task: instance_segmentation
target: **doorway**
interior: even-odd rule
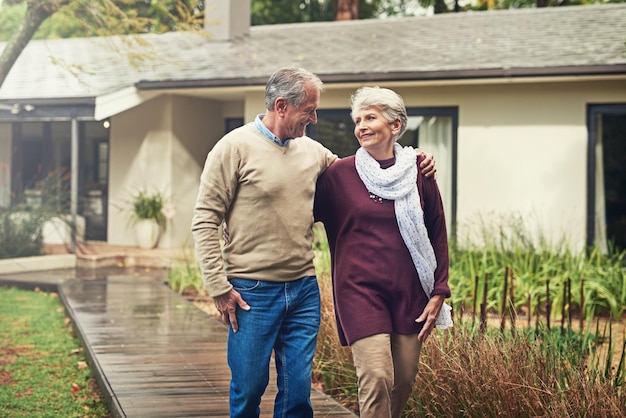
[[[618,253],[626,249],[626,104],[621,105],[590,105],[588,111],[589,146],[588,161],[588,185],[588,237],[587,242],[588,246],[596,245],[605,253]]]

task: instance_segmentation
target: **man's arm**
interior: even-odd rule
[[[202,174],[192,222],[192,230],[196,251],[196,255],[201,269],[204,285],[220,313],[223,322],[232,326],[234,332],[238,332],[238,325],[236,315],[237,306],[245,310],[250,310],[249,306],[233,288],[227,278],[224,270],[222,254],[218,231],[232,200],[237,185],[236,164],[230,146],[222,142],[218,142],[208,155]]]
[[[427,177],[433,177],[436,173],[435,159],[433,154],[427,153],[418,148],[415,149],[417,156],[424,155],[425,159],[420,163],[420,167],[423,173]]]
[[[418,157],[424,155],[425,157],[423,161],[421,162],[420,167],[423,173],[427,177],[433,177],[436,173],[436,167],[434,155],[423,151],[416,147],[415,152]],[[322,162],[323,166],[322,172],[339,158],[329,150],[327,148],[327,154]]]

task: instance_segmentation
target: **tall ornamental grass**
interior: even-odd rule
[[[533,234],[520,218],[512,218],[501,221],[477,222],[472,240],[450,244],[450,257],[451,261],[449,283],[453,290],[451,301],[455,309],[465,312],[477,310],[475,297],[481,295],[487,280],[487,309],[491,312],[502,312],[502,300],[515,307],[515,311],[526,316],[549,315],[555,317],[561,316],[564,310],[589,320],[597,315],[621,318],[626,308],[626,271],[624,267],[626,251],[611,249],[608,254],[602,254],[596,247],[586,252],[573,251],[567,247],[565,237],[552,244],[540,233]],[[509,285],[505,296],[505,279]]]
[[[405,412],[405,417],[600,417],[626,417],[625,324],[620,322],[625,305],[624,253],[603,255],[595,249],[584,255],[566,251],[552,252],[546,247],[536,246],[522,229],[516,229],[516,239],[502,229],[502,235],[485,235],[485,246],[466,246],[463,250],[451,243],[450,283],[455,320],[454,328],[434,332],[424,346],[416,385]],[[323,229],[316,227],[314,248],[316,255],[315,260],[322,298],[322,317],[314,366],[314,383],[349,408],[358,412],[357,385],[350,349],[339,345],[335,321],[328,247]],[[201,279],[196,267],[181,263],[170,271],[170,280],[186,288],[201,288]],[[586,320],[582,327],[572,327],[569,317],[566,327],[549,327],[549,317],[557,318],[564,313],[579,316],[581,308]],[[483,329],[476,320],[483,293],[485,277],[487,277],[486,306],[489,325]],[[498,327],[503,304],[514,305],[515,326]],[[562,292],[569,279],[571,292]],[[512,286],[504,286],[505,272]]]
[[[455,314],[455,328],[434,333],[424,346],[416,386],[405,411],[404,417],[528,417],[533,416],[626,417],[625,360],[624,323],[616,333],[610,321],[600,321],[602,315],[613,316],[613,323],[618,322],[625,305],[623,294],[624,278],[623,255],[603,255],[594,250],[587,256],[564,251],[557,255],[530,245],[531,241],[518,229],[519,241],[498,242],[491,236],[484,247],[475,246],[462,249],[451,245],[450,283]],[[358,410],[356,378],[349,348],[339,347],[334,314],[328,248],[323,231],[320,227],[315,235],[316,266],[322,294],[322,318],[314,369],[321,377],[325,391],[353,410]],[[550,313],[554,317],[563,313],[562,287],[566,280],[584,286],[584,311],[587,321],[583,329],[573,330],[571,326],[549,328],[545,318],[546,292],[550,293]],[[485,275],[489,277],[486,296],[489,326],[482,330],[475,319],[478,314],[472,307],[481,303]],[[518,315],[515,327],[498,328],[503,303],[514,303]],[[504,299],[504,278],[507,271],[514,284],[515,303],[510,299],[511,287],[507,288]],[[519,319],[538,313],[543,315],[528,324]],[[573,305],[581,300],[571,296]],[[527,300],[533,301],[529,312]]]
[[[605,374],[603,366],[589,367],[588,352],[580,335],[573,333],[562,334],[557,330],[542,330],[538,335],[531,329],[519,330],[516,334],[502,333],[493,328],[484,334],[478,333],[465,322],[448,331],[436,333],[424,346],[417,382],[406,411],[408,417],[626,417],[626,397],[623,372]]]

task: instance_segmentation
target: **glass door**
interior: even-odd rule
[[[620,251],[626,249],[626,105],[590,105],[588,111],[589,151],[588,156],[588,203],[587,240],[588,246],[596,245],[605,252],[614,251]]]

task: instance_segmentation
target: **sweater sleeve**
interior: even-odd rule
[[[440,192],[438,186],[434,177],[424,177],[420,170],[419,177],[422,197],[424,204],[424,218],[430,241],[433,247],[437,263],[437,267],[434,273],[434,287],[431,295],[443,295],[447,298],[451,296],[451,292],[448,284],[449,270],[449,252],[444,208]],[[419,159],[418,164],[422,161]]]
[[[224,268],[219,233],[219,227],[225,218],[237,190],[238,178],[238,154],[226,139],[221,139],[208,154],[201,177],[199,188],[192,221],[192,234],[194,239],[196,255],[200,265],[204,285],[211,297],[218,296],[229,292],[232,287],[226,276]]]

